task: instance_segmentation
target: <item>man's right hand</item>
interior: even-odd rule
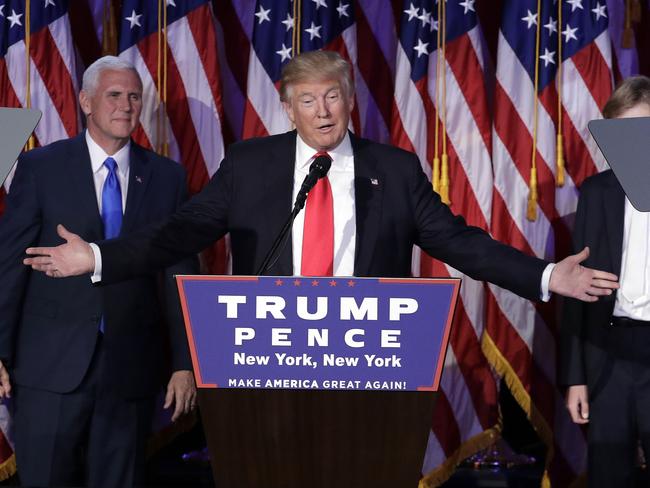
[[[57,225],[57,234],[67,242],[56,247],[39,247],[29,248],[25,251],[28,256],[32,256],[23,260],[24,264],[30,266],[35,270],[44,272],[47,276],[59,278],[64,277],[81,275],[93,272],[95,267],[94,255],[89,244],[77,235],[68,231],[63,225]]]
[[[10,377],[8,372],[5,366],[1,360],[0,363],[0,399],[9,398],[11,397],[11,389]]]
[[[587,385],[573,385],[568,388],[566,395],[566,406],[575,424],[585,424],[589,422],[589,406]]]

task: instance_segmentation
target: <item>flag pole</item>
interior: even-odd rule
[[[537,151],[538,109],[539,63],[540,38],[541,24],[541,0],[537,0],[537,21],[536,32],[535,55],[534,92],[533,135],[533,139],[531,161],[531,170],[529,182],[529,192],[527,208],[527,219],[530,221],[536,221],[537,217],[538,190],[537,185],[536,153]]]
[[[556,184],[559,187],[563,187],[565,182],[565,165],[564,156],[562,123],[563,119],[562,110],[562,93],[563,89],[562,72],[562,0],[558,0],[558,65],[556,78],[558,97],[558,117],[557,130],[556,153],[556,165],[557,169]]]
[[[31,0],[25,0],[25,49],[26,71],[26,98],[25,102],[26,108],[30,109],[32,108],[31,99],[31,59],[30,55],[31,37]],[[33,132],[32,132],[25,146],[25,150],[28,151],[35,147],[35,138]]]
[[[446,62],[446,5],[444,1],[441,1],[442,7],[442,61],[441,59],[442,67],[442,129],[441,133],[442,139],[442,154],[440,182],[440,193],[442,201],[448,205],[451,203],[449,195],[449,179],[447,146],[446,133],[446,75],[447,71]]]
[[[434,137],[434,155],[432,171],[432,183],[433,189],[436,193],[440,193],[440,168],[439,145],[440,119],[439,115],[440,105],[440,86],[441,78],[440,74],[441,68],[441,36],[442,14],[441,8],[443,2],[438,2],[438,11],[437,20],[438,18],[436,61],[436,82],[435,103],[436,115]]]

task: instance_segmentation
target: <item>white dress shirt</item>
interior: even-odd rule
[[[623,242],[620,281],[620,288],[616,295],[616,300],[613,315],[620,317],[626,317],[637,320],[650,321],[650,254],[649,250],[650,240],[650,213],[637,211],[626,196],[625,201]]]
[[[349,134],[346,135],[342,142],[334,149],[328,152],[333,161],[327,176],[330,182],[334,206],[334,255],[333,272],[334,276],[353,276],[356,239],[356,222],[354,180],[354,159]],[[316,151],[307,145],[298,134],[296,138],[296,157],[294,174],[293,203],[304,179],[309,172],[309,168],[314,158]],[[305,212],[304,208],[296,217],[292,231],[293,261],[293,275],[301,275],[302,248]]]

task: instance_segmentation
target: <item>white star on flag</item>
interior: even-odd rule
[[[260,4],[258,12],[254,14],[258,19],[258,25],[262,24],[265,20],[270,22],[269,12],[270,14],[271,9],[265,10],[261,4]]]
[[[527,28],[530,29],[532,25],[536,25],[537,23],[537,13],[533,14],[529,9],[527,12],[527,16],[521,18],[521,21],[522,20],[527,23]]]
[[[427,55],[428,53],[427,49],[428,43],[424,43],[421,39],[418,39],[418,44],[414,48],[414,49],[418,54],[418,59],[422,54]]]
[[[166,5],[169,6],[177,7],[175,3],[175,0],[166,0]]]
[[[5,16],[4,11],[4,9],[5,5],[3,4],[4,5],[0,5],[0,16],[4,17]]]
[[[291,58],[291,48],[286,46],[283,42],[281,50],[275,52],[279,55],[281,56],[281,62],[283,62],[286,60]]]
[[[567,0],[567,3],[571,5],[571,12],[572,12],[578,8],[581,9],[583,9],[582,2],[582,0]]]
[[[342,1],[341,1],[336,9],[338,12],[340,18],[344,16],[349,17],[347,10],[349,8],[349,4],[343,4]]]
[[[423,9],[423,12],[421,16],[418,16],[418,18],[421,22],[422,20],[422,27],[424,27],[431,22],[431,14]]]
[[[136,12],[133,8],[132,12],[131,17],[125,17],[125,20],[129,21],[130,25],[130,28],[133,29],[136,25],[140,27],[141,27],[140,21],[140,17],[142,17],[142,14],[136,14]]]
[[[439,26],[438,20],[432,20],[431,25],[431,31],[435,30],[436,31],[438,30]]]
[[[577,27],[575,28],[571,28],[571,26],[567,24],[566,28],[565,29],[562,33],[565,37],[564,43],[565,42],[566,43],[570,40],[572,39],[577,40],[577,36],[575,34],[578,29]]]
[[[50,5],[56,7],[56,3],[55,5],[54,0],[44,0],[44,8],[48,7]]]
[[[549,33],[549,37],[551,35],[555,32],[557,32],[557,21],[551,17],[549,17],[549,21],[548,23],[544,25],[544,28],[548,29]]]
[[[325,0],[312,0],[316,5],[316,10],[318,10],[321,6],[327,8],[327,4],[326,4]]]
[[[595,8],[591,10],[596,16],[596,20],[600,20],[601,16],[607,18],[606,11],[605,13],[606,5],[601,5],[598,1]]]
[[[463,1],[458,4],[464,8],[464,14],[467,14],[469,10],[470,11],[475,11],[475,7],[474,6],[475,0],[465,0]]]
[[[404,10],[404,14],[405,13],[409,15],[408,21],[410,21],[414,18],[419,18],[419,8],[416,8],[411,2],[409,10]]]
[[[547,67],[549,63],[554,64],[556,64],[555,63],[554,59],[555,51],[549,51],[548,48],[545,48],[545,51],[543,55],[540,55],[540,59],[544,60],[544,66]]]
[[[288,32],[289,30],[293,28],[294,19],[291,17],[290,13],[287,13],[287,18],[280,23],[284,24],[286,27],[286,31]]]
[[[306,28],[305,31],[310,34],[310,41],[314,39],[314,37],[322,38],[321,37],[319,32],[322,27],[323,26],[316,26],[312,20],[310,28]]]
[[[20,21],[20,17],[24,16],[22,15],[24,14],[17,14],[12,8],[12,15],[7,17],[7,18],[11,23],[10,28],[16,25],[18,25],[22,26],[22,24]]]

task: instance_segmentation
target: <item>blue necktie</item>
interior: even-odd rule
[[[108,170],[108,175],[104,183],[102,194],[102,219],[104,226],[104,237],[107,239],[118,237],[120,233],[123,218],[122,205],[122,196],[121,189],[117,173],[117,162],[109,156],[104,163]],[[99,329],[103,334],[105,330],[104,318],[102,317],[100,321]]]
[[[119,236],[121,228],[123,216],[122,209],[122,195],[119,181],[117,173],[117,162],[109,156],[104,163],[108,170],[108,175],[103,186],[102,197],[102,218],[104,225],[104,238],[109,239],[114,238]]]

